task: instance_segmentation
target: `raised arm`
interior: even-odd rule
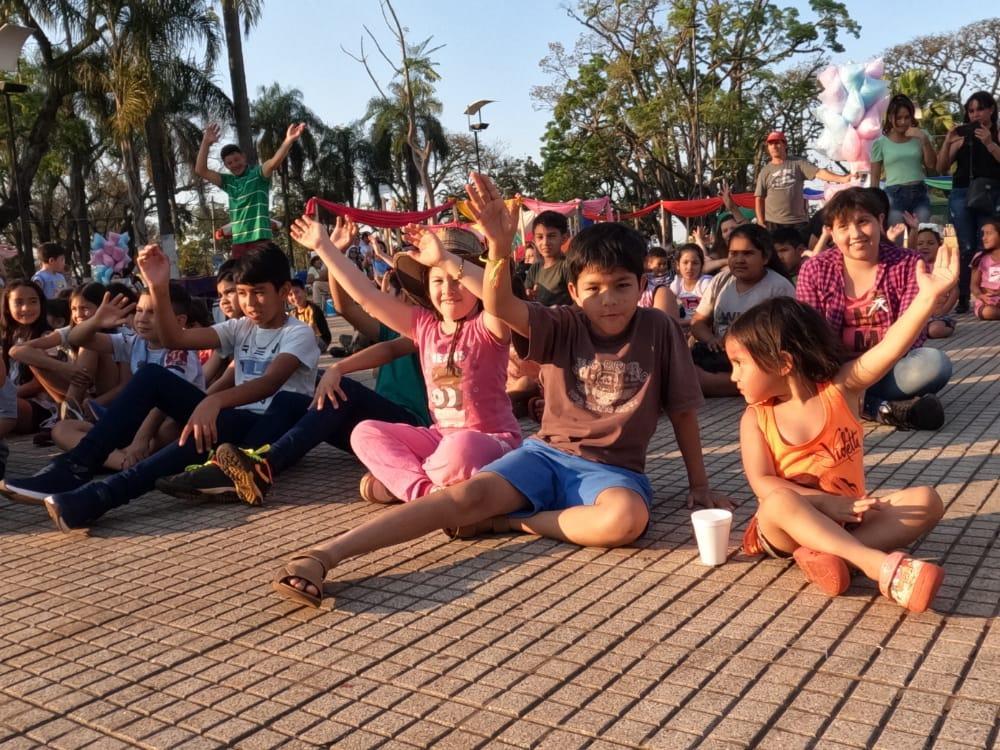
[[[149,244],[140,250],[137,261],[140,271],[153,299],[158,337],[162,346],[169,349],[218,349],[221,342],[213,327],[185,329],[180,326],[175,315],[171,314],[172,309],[169,291],[170,271],[169,261],[157,244]],[[167,314],[160,314],[161,310]]]
[[[219,124],[211,123],[206,126],[196,159],[195,168],[195,173],[218,187],[222,187],[222,176],[217,172],[208,168],[208,155],[211,146],[219,140],[221,133]]]
[[[467,188],[470,211],[483,230],[488,242],[488,261],[482,299],[486,312],[502,321],[512,330],[526,339],[529,335],[529,311],[528,304],[514,295],[511,283],[511,264],[509,260],[513,236],[517,228],[517,203],[509,210],[495,185],[489,177],[474,172]]]
[[[475,263],[467,262],[444,248],[438,236],[422,225],[410,224],[405,229],[407,238],[417,249],[408,253],[424,266],[440,268],[453,278],[459,279],[464,288],[479,299],[483,300],[484,270]],[[485,325],[497,339],[506,340],[509,335],[509,329],[503,321],[486,311],[484,319]]]
[[[310,217],[304,215],[295,221],[291,229],[292,238],[301,245],[318,253],[329,271],[331,290],[335,281],[340,284],[343,290],[362,306],[365,312],[402,335],[410,335],[412,324],[412,310],[410,305],[391,295],[380,291],[364,273],[351,261],[344,254],[356,232],[356,226],[352,220],[338,217],[332,234],[327,236],[323,226]]]
[[[881,341],[856,359],[844,365],[835,380],[841,387],[853,392],[861,392],[880,380],[909,349],[933,313],[941,296],[948,293],[957,283],[959,272],[959,260],[958,251],[948,245],[941,245],[933,268],[929,270],[921,259],[917,264],[916,277],[919,289],[918,294],[902,314],[889,328]]]
[[[961,125],[952,128],[947,134],[937,154],[936,167],[937,174],[946,174],[950,167],[957,157],[959,151],[964,145],[966,140],[964,136],[959,135],[958,131]]]
[[[69,331],[68,338],[69,345],[86,348],[101,353],[111,353],[113,348],[110,336],[101,330],[116,328],[124,324],[136,305],[130,304],[124,295],[117,295],[112,299],[110,293],[105,293],[101,304],[95,314],[75,326]]]
[[[824,168],[819,168],[816,173],[816,177],[825,181],[843,184],[851,181],[853,174],[840,175]]]
[[[285,138],[273,156],[262,164],[261,171],[264,178],[269,178],[274,171],[279,167],[296,141],[300,138],[305,129],[305,123],[293,124],[288,126]]]

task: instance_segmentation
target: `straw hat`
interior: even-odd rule
[[[404,293],[415,303],[430,310],[434,310],[428,295],[428,268],[406,253],[399,253],[392,258],[396,276]],[[480,266],[485,265],[481,259],[483,248],[475,234],[464,229],[449,227],[434,230],[445,249],[462,259]]]

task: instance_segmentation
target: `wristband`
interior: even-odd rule
[[[500,280],[500,270],[507,261],[506,258],[495,259],[493,258],[487,258],[486,261],[487,270],[486,275],[487,282],[491,284],[494,289],[498,288]]]

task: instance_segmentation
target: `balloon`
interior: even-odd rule
[[[824,89],[830,88],[834,88],[838,85],[841,85],[840,73],[836,65],[829,65],[817,75],[817,79]]]
[[[847,93],[843,86],[838,84],[836,87],[825,88],[818,96],[819,100],[826,106],[836,111],[840,111],[847,97]]]
[[[117,244],[124,250],[128,250],[128,245],[130,238],[129,232],[124,232],[119,235]]]
[[[863,118],[866,110],[858,91],[849,92],[842,111],[843,119],[853,126],[858,126]]]
[[[105,284],[109,282],[114,269],[107,266],[101,265],[97,265],[93,267],[93,276],[95,281]]]
[[[92,239],[91,267],[93,267],[95,279],[107,281],[113,272],[123,270],[130,262],[128,243],[129,239],[128,233],[109,232],[106,237],[96,233]]]
[[[873,140],[881,134],[881,128],[882,120],[876,108],[872,107],[867,112],[857,127],[858,135],[865,140]]]
[[[106,243],[106,241],[104,237],[98,233],[95,233],[92,239],[91,249],[94,251],[101,249]]]

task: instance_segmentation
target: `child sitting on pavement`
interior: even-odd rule
[[[156,481],[204,458],[219,440],[261,446],[285,433],[307,408],[314,389],[319,352],[310,328],[285,314],[285,302],[290,279],[287,257],[275,246],[248,252],[235,268],[235,279],[244,316],[204,329],[182,329],[173,315],[155,317],[160,341],[166,348],[187,350],[216,347],[235,358],[235,386],[209,395],[155,363],[140,368],[105,414],[75,448],[52,461],[43,471],[33,477],[7,481],[2,491],[10,497],[29,502],[42,501],[59,530],[87,527],[111,509],[122,505],[152,489]],[[148,413],[157,407],[179,424],[185,424],[179,439],[138,463],[103,480],[88,483],[114,449],[131,441]],[[157,245],[148,245],[140,253],[138,262],[157,309],[169,308],[169,261]],[[121,320],[130,312],[128,306],[118,309]]]
[[[939,304],[927,325],[926,336],[931,339],[949,338],[954,332],[956,327],[956,321],[952,313],[958,301],[958,289],[954,288],[939,300]],[[916,233],[915,248],[929,268],[933,266],[942,243],[942,238],[938,229],[933,225],[919,227]]]
[[[596,224],[573,238],[568,259],[569,291],[578,306],[549,308],[517,299],[511,288],[509,255],[516,222],[490,179],[475,174],[469,187],[470,205],[490,244],[484,307],[511,327],[518,352],[544,364],[545,410],[539,435],[487,466],[469,481],[432,493],[419,502],[393,508],[328,543],[293,557],[275,577],[272,585],[281,596],[318,607],[326,573],[345,559],[414,539],[443,527],[460,536],[493,531],[521,531],[588,546],[614,547],[631,543],[642,534],[648,522],[653,489],[643,472],[646,453],[662,409],[668,411],[689,476],[689,504],[730,505],[709,488],[703,462],[696,411],[703,401],[680,324],[658,311],[638,308],[645,244],[639,234],[621,224]]]
[[[332,342],[332,336],[323,311],[319,305],[308,300],[304,283],[298,279],[292,278],[288,298],[292,316],[310,326],[316,336],[317,344],[321,351],[325,352]]]
[[[984,220],[981,234],[983,249],[972,258],[972,271],[971,286],[974,305],[973,310],[976,317],[985,320],[1000,320],[1000,220],[993,218]]]
[[[916,273],[919,293],[877,344],[844,365],[845,348],[819,313],[810,306],[784,296],[765,301],[740,316],[728,330],[724,346],[733,365],[732,379],[749,405],[740,423],[740,441],[745,472],[760,506],[744,537],[744,552],[782,558],[793,557],[807,579],[831,596],[842,594],[850,585],[849,564],[877,582],[882,594],[915,613],[926,610],[943,578],[943,569],[898,551],[935,526],[943,511],[940,497],[931,487],[913,487],[875,498],[866,492],[859,404],[865,389],[879,380],[907,350],[923,329],[939,301],[958,281],[958,257],[954,249],[942,249],[932,270],[921,261]]]
[[[150,364],[157,364],[204,391],[205,383],[201,364],[195,351],[164,348],[159,341],[152,295],[146,291],[139,295],[134,318],[134,332],[102,333],[104,329],[111,328],[119,318],[120,298],[112,301],[109,294],[92,316],[74,327],[67,336],[71,345],[109,356],[116,362],[127,362],[131,376],[136,374],[140,368]],[[129,445],[111,452],[104,465],[117,472],[137,463],[179,436],[180,427],[158,409],[153,409],[145,419]],[[75,447],[93,426],[90,422],[82,419],[63,419],[53,427],[53,440],[61,450],[68,451]],[[181,328],[187,325],[190,296],[182,286],[171,282],[169,290],[171,311]]]

